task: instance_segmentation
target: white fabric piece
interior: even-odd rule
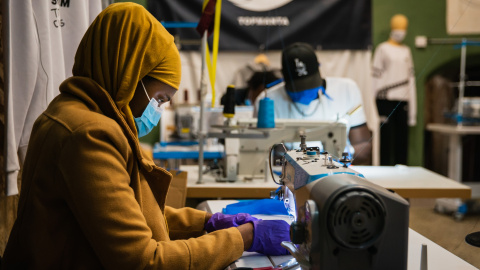
[[[387,41],[378,45],[374,53],[373,60],[372,80],[373,98],[377,97],[383,93],[386,93],[385,99],[395,101],[404,101],[408,102],[408,126],[416,126],[417,108],[416,88],[413,63],[411,52],[409,47],[403,44],[397,45],[393,45]],[[387,92],[381,92],[385,90]]]
[[[71,75],[75,53],[79,43],[89,25],[102,9],[102,2],[97,0],[79,1],[29,1],[5,0],[3,22],[5,29],[5,89],[7,97],[6,102],[6,151],[5,155],[6,187],[6,195],[13,195],[18,194],[17,179],[18,172],[25,156],[32,127],[35,120],[46,108],[49,103],[59,92],[58,87],[63,80]]]

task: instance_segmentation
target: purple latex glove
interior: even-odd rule
[[[246,213],[241,213],[233,215],[228,215],[220,213],[216,213],[212,215],[212,216],[205,225],[204,228],[208,233],[218,230],[233,227],[237,227],[240,225],[250,222],[257,221],[258,219]]]
[[[282,220],[259,220],[253,222],[254,228],[254,234],[252,246],[246,251],[256,252],[261,253],[265,255],[287,255],[289,254],[288,250],[281,246],[281,241],[290,241],[290,225],[286,221]]]

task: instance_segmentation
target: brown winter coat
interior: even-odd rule
[[[100,268],[117,269],[220,269],[241,256],[243,249],[242,237],[236,227],[202,236],[205,217],[205,212],[189,209],[176,210],[165,206],[165,199],[171,179],[171,174],[156,165],[139,150],[138,141],[122,121],[116,108],[110,105],[111,99],[91,80],[73,77],[62,84],[62,92],[37,120],[34,126],[24,167],[18,215],[4,255],[3,265],[7,269],[96,269]],[[85,94],[103,93],[92,98]]]
[[[178,88],[180,67],[178,53],[173,42],[173,38],[153,16],[141,6],[133,3],[117,3],[109,6],[95,20],[87,31],[78,48],[73,69],[74,76],[64,81],[60,87],[60,94],[50,104],[46,111],[38,117],[33,127],[24,165],[17,218],[9,238],[2,263],[3,269],[221,269],[241,256],[243,249],[243,239],[237,228],[231,228],[204,235],[205,213],[192,209],[175,210],[164,205],[172,175],[156,165],[140,150],[133,117],[129,105],[139,80],[157,70],[166,83]]]

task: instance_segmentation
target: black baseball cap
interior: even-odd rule
[[[322,79],[319,70],[319,64],[313,47],[306,43],[297,42],[286,47],[282,52],[282,72],[285,82],[286,89],[291,92],[297,92],[322,86]]]

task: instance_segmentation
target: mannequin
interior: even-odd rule
[[[400,46],[406,35],[406,33],[408,26],[408,20],[405,16],[401,14],[397,14],[392,17],[390,22],[391,26],[391,30],[390,37],[388,41],[389,43],[393,45]]]
[[[257,96],[265,89],[268,84],[273,82],[282,77],[279,70],[271,67],[270,61],[268,57],[265,53],[261,52],[255,56],[253,60],[249,61],[246,65],[240,68],[234,72],[234,76],[230,83],[230,84],[235,86],[236,90],[236,105],[253,105]],[[225,101],[225,95],[223,95],[220,103],[223,105]]]
[[[258,54],[254,59],[254,62],[257,64],[262,64],[267,67],[271,66],[270,65],[270,62],[268,58],[264,53],[262,53]]]
[[[376,49],[373,56],[372,75],[372,87],[378,111],[382,125],[380,132],[380,165],[386,165],[407,164],[408,135],[408,126],[415,126],[417,109],[416,98],[416,90],[413,63],[410,48],[402,43],[406,35],[408,26],[408,18],[401,14],[397,14],[392,17],[390,23],[391,32],[388,40],[379,44]]]

